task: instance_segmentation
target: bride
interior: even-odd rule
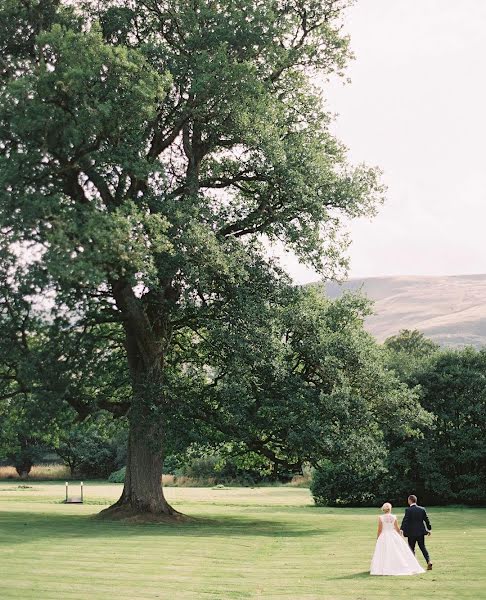
[[[425,572],[418,562],[407,543],[401,535],[397,522],[397,518],[391,514],[392,505],[387,502],[382,507],[383,515],[379,516],[378,523],[378,531],[375,551],[372,559],[370,575],[411,575]]]

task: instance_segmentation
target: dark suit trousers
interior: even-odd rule
[[[409,546],[415,555],[415,546],[417,542],[420,549],[427,563],[429,563],[430,559],[429,554],[425,546],[424,535],[420,535],[422,536],[414,537],[408,536],[408,542]]]

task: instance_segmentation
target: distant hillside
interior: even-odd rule
[[[486,346],[486,275],[463,275],[434,277],[420,276],[396,276],[359,279],[351,279],[344,284],[328,283],[326,287],[330,297],[334,298],[342,294],[343,290],[362,290],[365,295],[375,301],[375,314],[367,319],[366,327],[380,342],[402,329],[417,329],[441,345],[451,347],[469,345],[477,347]]]

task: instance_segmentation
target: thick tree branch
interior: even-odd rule
[[[154,135],[148,154],[148,159],[155,159],[171,145],[176,139],[190,118],[190,112],[185,112],[167,132],[160,128]]]
[[[16,396],[25,394],[26,392],[23,390],[19,389],[8,393],[2,394],[0,396],[0,401],[4,401],[12,398]]]
[[[269,177],[262,174],[249,175],[249,171],[245,171],[230,177],[220,177],[208,178],[200,181],[200,187],[205,188],[222,189],[230,187],[236,187],[240,189],[243,187],[237,184],[244,183],[266,182],[269,181]]]
[[[98,191],[106,207],[109,207],[115,204],[114,198],[110,190],[108,185],[105,180],[96,170],[93,166],[85,166],[84,171],[87,176],[94,185]]]
[[[121,280],[112,280],[111,285],[115,301],[124,318],[124,326],[128,336],[135,342],[146,369],[150,372],[155,367],[154,362],[160,359],[160,343],[153,334],[152,325],[143,307],[141,300],[136,297],[131,286],[128,282]]]
[[[274,209],[270,209],[264,205],[260,204],[258,208],[253,211],[246,217],[224,227],[219,230],[218,235],[225,237],[231,236],[238,237],[262,232],[275,221],[275,216]]]
[[[63,180],[63,192],[75,201],[81,204],[89,204],[89,200],[85,193],[84,189],[79,182],[78,179],[80,172],[73,169],[69,171],[64,175]]]

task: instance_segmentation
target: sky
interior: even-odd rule
[[[486,0],[360,0],[346,11],[345,25],[355,57],[346,71],[352,82],[345,85],[337,80],[322,86],[330,112],[339,113],[331,129],[348,146],[350,162],[378,166],[383,172],[383,180],[388,189],[386,202],[374,219],[359,219],[351,223],[350,277],[362,277],[392,275],[444,275],[486,273]],[[298,283],[320,279],[316,274],[298,264],[295,258],[287,257],[283,262]]]

